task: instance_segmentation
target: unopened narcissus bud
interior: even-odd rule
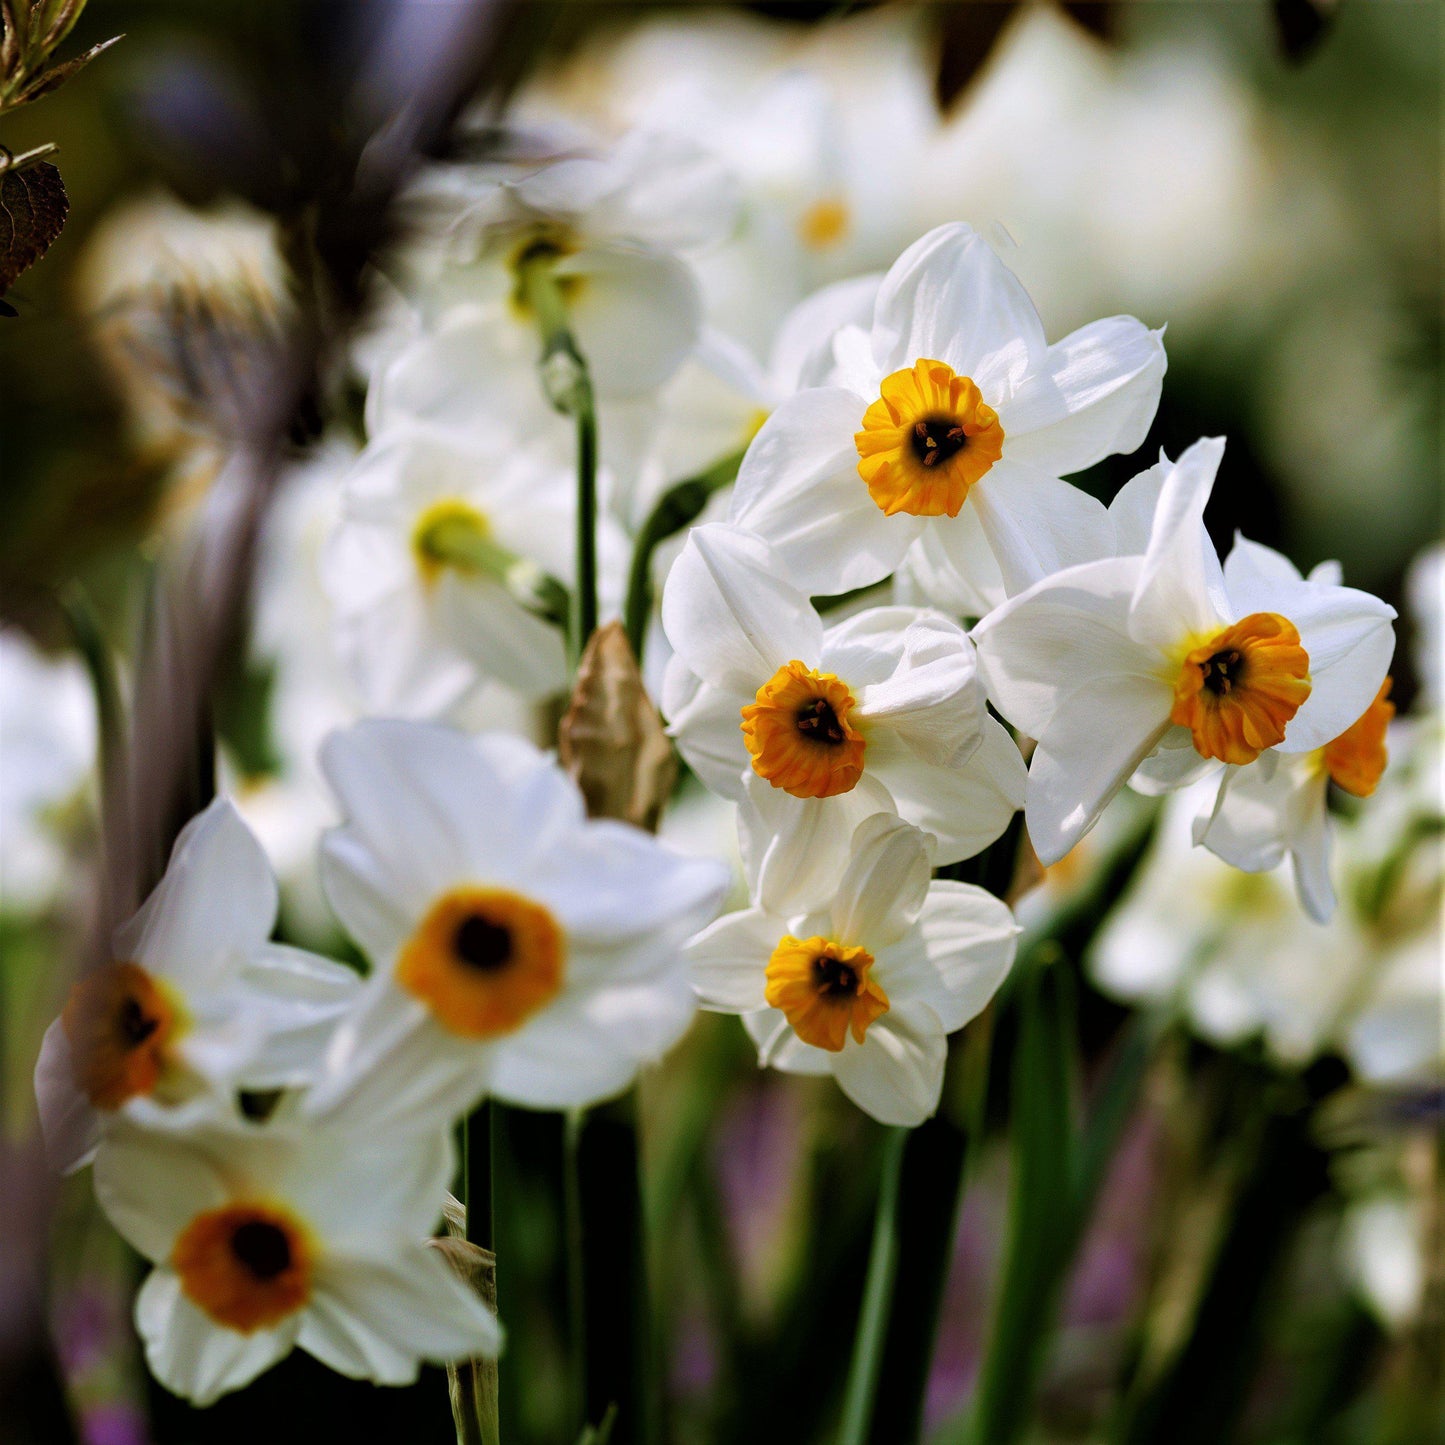
[[[621,623],[611,621],[598,629],[588,643],[581,660],[571,702],[559,728],[559,758],[581,789],[591,817],[619,819],[654,833],[676,777],[675,755],[661,718],[643,686],[640,670]]]

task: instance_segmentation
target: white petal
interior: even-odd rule
[[[541,700],[564,689],[567,675],[563,637],[557,627],[528,611],[497,581],[466,576],[448,567],[436,581],[432,601],[437,630],[457,655],[469,659],[481,677],[497,680],[530,700]]]
[[[117,931],[113,945],[117,958],[141,963],[147,970],[176,983],[187,992],[221,984],[270,936],[278,909],[278,888],[264,852],[228,799],[218,798],[187,824],[176,840],[166,874],[136,915]]]
[[[1006,458],[995,464],[968,497],[999,569],[1006,591],[1012,595],[1065,568],[1111,556],[1113,548],[1113,530],[1104,505],[1084,491],[1032,467]],[[945,518],[935,525],[945,532],[954,524]]]
[[[702,324],[702,297],[693,271],[677,258],[641,244],[590,246],[556,263],[556,276],[580,283],[568,306],[570,322],[596,389],[600,396],[636,396],[661,386],[696,347]]]
[[[1033,465],[1055,477],[1081,471],[1108,456],[1133,452],[1143,442],[1157,410],[1166,364],[1161,332],[1151,332],[1133,317],[1119,316],[1087,325],[1050,347],[1043,365],[1032,370],[998,413],[1006,434],[1005,457]]]
[[[1169,686],[1149,677],[1114,677],[1089,680],[1063,699],[1038,744],[1030,764],[1026,808],[1027,829],[1040,861],[1047,866],[1061,859],[1096,822],[1104,807],[1157,744],[1167,727],[1172,698]]]
[[[880,959],[875,973],[891,998],[902,1004],[917,1000],[928,1004],[943,1024],[944,1031],[951,1034],[979,1014],[1000,987],[1014,960],[1019,929],[1008,906],[981,888],[942,879],[931,886],[918,921],[917,947],[904,946]]]
[[[1041,737],[1062,699],[1089,679],[1146,676],[1158,665],[1156,654],[1137,645],[1128,634],[1128,609],[1142,563],[1135,557],[1083,565],[1047,579],[986,615],[973,629],[979,666],[990,701],[1025,737]]]
[[[744,1013],[765,1007],[766,967],[786,928],[781,920],[758,909],[749,909],[721,917],[687,944],[686,952],[692,983],[703,1008],[724,1012]]]
[[[831,359],[830,350],[833,335],[845,325],[867,327],[871,322],[882,276],[876,273],[844,280],[821,288],[795,306],[782,321],[773,342],[769,360],[769,376],[780,397],[787,397],[800,389],[821,384]]]
[[[1161,453],[1161,461],[1137,474],[1123,485],[1109,505],[1108,510],[1115,534],[1114,551],[1117,556],[1143,556],[1147,551],[1159,499],[1164,484],[1174,465]]]
[[[991,717],[984,717],[981,744],[960,767],[941,768],[925,764],[898,751],[875,757],[877,778],[887,788],[901,817],[936,837],[936,863],[951,863],[978,853],[1001,835],[1016,811],[1025,804],[1027,773],[1019,750],[1008,730]]]
[[[1129,781],[1131,789],[1146,796],[1158,796],[1187,787],[1221,766],[1217,760],[1202,757],[1194,747],[1192,733],[1186,728],[1176,725],[1170,727],[1163,736],[1156,751],[1143,761]]]
[[[783,402],[759,431],[744,456],[731,501],[729,521],[767,539],[777,550],[793,583],[812,594],[830,595],[877,583],[894,571],[922,529],[920,520],[903,514],[887,517],[873,500],[857,469],[859,459],[854,439],[869,403],[854,392],[837,387],[803,391]]]
[[[1007,598],[999,563],[990,546],[976,508],[966,506],[946,525],[928,526],[910,552],[905,564],[927,601],[951,614],[979,618]]]
[[[97,1198],[113,1226],[141,1253],[155,1262],[167,1259],[178,1235],[196,1215],[221,1205],[228,1197],[227,1185],[213,1158],[182,1134],[140,1128],[124,1120],[117,1120],[103,1141],[95,1159],[94,1182]]]
[[[947,1043],[941,1022],[927,1005],[892,1009],[869,1026],[862,1046],[851,1041],[834,1057],[833,1073],[839,1085],[852,1101],[882,1124],[910,1127],[920,1123],[936,1111],[941,1094]]]
[[[1202,518],[1225,447],[1222,437],[1197,441],[1181,455],[1161,487],[1149,543],[1131,607],[1130,632],[1137,641],[1170,650],[1192,634],[1211,632],[1230,620],[1222,570]]]
[[[329,1254],[317,1274],[316,1289],[302,1324],[298,1344],[335,1370],[354,1378],[367,1378],[380,1385],[403,1385],[415,1379],[421,1360],[444,1364],[471,1357],[496,1357],[503,1338],[496,1317],[450,1268],[438,1252],[418,1242],[400,1241],[385,1255],[376,1248],[366,1254]]]
[[[985,241],[967,225],[956,223],[936,228],[909,247],[887,273],[878,296],[873,333],[874,356],[883,376],[912,365],[920,358],[936,359],[973,378],[989,400],[1009,393],[1028,371],[1042,362],[1047,349],[1039,316],[1021,283]]]
[[[662,617],[669,641],[688,668],[716,688],[753,693],[787,662],[795,658],[811,665],[821,647],[822,625],[807,596],[788,583],[787,570],[763,540],[733,526],[711,524],[694,528],[669,574],[663,596]]]
[[[243,988],[256,996],[244,1006],[265,1009],[270,1020],[262,1046],[244,1070],[247,1085],[258,1088],[287,1087],[309,1082],[319,1070],[337,1021],[359,993],[362,981],[355,970],[297,949],[269,943],[245,968],[241,980]]]
[[[755,903],[778,916],[788,916],[822,906],[833,894],[847,862],[849,844],[859,824],[874,812],[896,812],[886,788],[867,771],[853,790],[827,799],[797,799],[748,771],[744,801],[739,810],[739,835],[745,870]]]
[[[854,832],[849,860],[830,908],[834,937],[843,943],[860,944],[875,953],[898,940],[912,927],[927,895],[934,851],[932,837],[891,814],[883,813],[867,818]]]
[[[91,1161],[100,1138],[101,1126],[99,1115],[75,1083],[72,1052],[61,1020],[57,1017],[46,1030],[36,1063],[34,1078],[37,1106],[47,1159],[52,1169],[63,1174],[72,1173]]]
[[[822,665],[847,683],[857,699],[856,718],[861,720],[870,736],[886,732],[918,759],[941,766],[961,766],[980,743],[985,706],[972,643],[960,626],[943,616],[899,607],[868,609],[829,631],[824,638]]]
[[[1330,826],[1327,808],[1321,807],[1309,813],[1296,830],[1292,840],[1291,855],[1296,886],[1302,904],[1310,918],[1321,924],[1328,923],[1336,908],[1336,898],[1330,872]]]
[[[806,1076],[819,1077],[831,1074],[833,1054],[807,1044],[797,1037],[781,1011],[769,1007],[743,1015],[744,1026],[759,1050],[759,1067],[773,1067],[783,1072]]]
[[[164,1268],[151,1272],[137,1297],[135,1315],[137,1329],[144,1343],[147,1362],[154,1376],[169,1390],[204,1408],[222,1396],[245,1385],[290,1353],[300,1327],[300,1314],[294,1315],[277,1326],[245,1334],[219,1326],[183,1294],[177,1274]]]
[[[750,764],[741,729],[741,706],[753,700],[755,694],[738,694],[711,687],[696,677],[676,654],[669,661],[664,685],[663,709],[682,757],[711,792],[736,801],[743,795],[742,773]]]

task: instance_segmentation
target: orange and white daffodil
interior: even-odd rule
[[[428,1110],[445,1122],[486,1094],[538,1109],[580,1106],[614,1095],[675,1044],[691,1021],[695,1007],[681,958],[681,944],[714,916],[730,880],[722,863],[684,857],[628,823],[586,819],[581,792],[555,761],[513,735],[493,734],[476,739],[430,724],[371,720],[329,738],[321,759],[347,820],[323,841],[322,880],[339,919],[372,962],[373,971],[353,1012],[339,1024],[318,1100],[343,1099],[381,1119]]]
[[[1130,452],[1141,443],[1157,408],[1166,363],[1160,335],[1127,316],[1095,322],[1049,347],[1038,314],[1019,281],[981,237],[964,224],[937,227],[908,249],[886,275],[876,300],[871,329],[846,325],[835,335],[830,384],[804,390],[778,408],[759,433],[741,467],[729,520],[771,540],[796,583],[817,593],[837,593],[878,582],[899,567],[909,549],[927,536],[982,610],[1061,568],[1111,551],[1111,530],[1103,504],[1059,479],[1116,452]]]
[[[395,1386],[415,1380],[422,1359],[441,1363],[499,1352],[502,1333],[494,1315],[425,1241],[435,1230],[456,1161],[446,1129],[387,1130],[378,1120],[291,1116],[261,1126],[226,1117],[219,1107],[183,1129],[125,1120],[108,1133],[95,1162],[95,1186],[102,1207],[115,1228],[155,1266],[136,1297],[135,1320],[152,1373],[168,1389],[203,1406],[247,1384],[298,1346],[343,1375]]]
[[[499,682],[534,700],[562,689],[566,676],[564,646],[559,628],[523,604],[545,576],[567,579],[571,574],[575,483],[568,469],[498,433],[491,447],[464,447],[454,438],[418,428],[400,428],[377,437],[360,455],[344,483],[341,516],[323,555],[324,578],[335,609],[339,647],[370,713],[432,717],[448,711],[485,680]],[[621,535],[604,523],[600,540],[610,575],[620,572]]]
[[[662,622],[675,652],[665,679],[663,709],[680,752],[711,790],[739,802],[744,859],[755,896],[775,911],[785,899],[816,903],[832,894],[846,863],[849,842],[860,821],[877,812],[894,813],[936,835],[941,863],[972,856],[999,836],[1022,801],[1026,770],[1007,730],[988,716],[969,638],[958,625],[937,612],[903,607],[871,608],[827,629],[807,596],[788,581],[788,568],[764,540],[731,526],[711,524],[694,529],[667,579]]]
[[[758,1047],[760,1063],[798,1074],[831,1074],[849,1098],[873,1117],[889,1125],[915,1126],[934,1112],[940,1099],[948,1036],[978,1014],[991,999],[1013,963],[1017,926],[1007,905],[979,887],[951,881],[931,881],[934,838],[889,813],[866,818],[852,835],[831,897],[813,907],[752,908],[722,917],[688,947],[694,985],[705,1009],[741,1014]]]
[[[1287,754],[1311,753],[1338,738],[1364,711],[1383,683],[1393,650],[1392,608],[1369,594],[1260,564],[1254,548],[1238,545],[1222,568],[1202,519],[1223,448],[1222,438],[1197,442],[1182,455],[1163,481],[1145,554],[1082,563],[1043,580],[982,618],[973,631],[988,698],[1021,733],[1039,740],[1030,764],[1026,817],[1035,850],[1046,865],[1056,862],[1092,827],[1106,803],[1130,779],[1157,790],[1180,786],[1214,764],[1249,764],[1272,748]]]
[[[423,174],[405,201],[420,223],[415,240],[398,256],[402,291],[418,309],[424,331],[444,317],[469,310],[487,316],[504,351],[530,372],[538,354],[536,323],[522,277],[528,265],[545,265],[560,288],[574,335],[601,396],[637,396],[665,383],[697,344],[703,320],[703,294],[685,254],[724,237],[738,206],[735,183],[723,167],[688,143],[645,131],[630,131],[610,147],[599,146],[590,136],[558,133],[542,139],[538,158],[505,163],[437,165]]]
[[[337,963],[269,941],[278,916],[278,887],[261,847],[227,800],[219,798],[181,830],[166,873],[138,912],[115,933],[111,959],[75,983],[61,1015],[47,1030],[36,1066],[35,1085],[47,1150],[56,1168],[69,1171],[89,1161],[105,1126],[135,1101],[146,1101],[185,1116],[218,1088],[274,1089],[307,1083],[317,1071],[331,1030],[360,987],[356,972]]]

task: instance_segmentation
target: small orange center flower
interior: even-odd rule
[[[565,934],[548,908],[507,890],[473,886],[454,889],[436,900],[398,957],[395,976],[398,984],[426,1004],[444,1029],[470,1039],[489,1039],[513,1032],[554,997],[562,987],[565,957]]]
[[[183,1014],[175,995],[134,962],[114,962],[97,969],[74,986],[62,1014],[62,1026],[70,1045],[75,1083],[96,1109],[115,1110],[131,1098],[155,1092],[167,1062],[167,1049],[183,1026]]]
[[[1345,791],[1359,797],[1368,797],[1373,793],[1387,765],[1386,732],[1396,710],[1388,697],[1393,681],[1387,676],[1374,700],[1358,720],[1324,748],[1324,765],[1332,780]]]
[[[310,1297],[314,1254],[305,1226],[285,1209],[269,1203],[234,1203],[202,1213],[193,1218],[176,1241],[170,1259],[186,1296],[218,1324],[245,1334],[276,1325],[302,1307]]]
[[[836,1053],[844,1048],[850,1030],[856,1043],[863,1043],[868,1026],[891,1007],[885,991],[869,977],[875,958],[860,946],[846,946],[816,935],[802,941],[787,934],[779,942],[767,964],[765,998],[768,1005],[780,1009],[799,1038],[810,1045]]]
[[[1240,766],[1254,761],[1263,751],[1283,741],[1286,726],[1310,694],[1309,657],[1292,622],[1276,613],[1253,613],[1186,652],[1175,685],[1171,722],[1190,728],[1195,748],[1201,756]]]
[[[919,359],[912,368],[896,371],[882,381],[880,398],[868,407],[855,441],[859,458],[858,470],[876,504],[889,516],[902,511],[915,516],[957,516],[970,490],[1001,457],[1005,433],[993,409],[983,401],[976,383],[937,360]]]
[[[754,703],[741,708],[741,727],[754,771],[773,785],[799,798],[827,798],[854,789],[863,771],[866,741],[849,720],[855,702],[846,685],[834,675],[810,669],[795,659],[778,670],[758,691]]]

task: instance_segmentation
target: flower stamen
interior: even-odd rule
[[[741,727],[754,771],[773,785],[799,798],[825,798],[852,790],[862,775],[866,741],[849,719],[856,702],[845,684],[834,675],[806,668],[802,661],[792,660],[759,689],[754,703],[741,708]]]

